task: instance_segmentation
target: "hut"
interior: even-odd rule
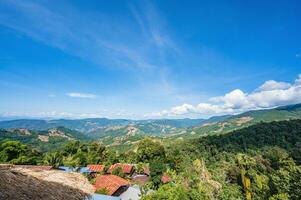
[[[97,173],[105,172],[105,166],[100,164],[96,164],[92,165],[87,165],[87,168],[91,171]]]
[[[114,175],[100,175],[102,176],[97,176],[94,187],[95,187],[96,192],[100,190],[102,190],[106,191],[106,194],[113,196],[118,196],[124,192],[125,191],[126,191],[130,184],[127,180],[124,179]]]
[[[45,200],[61,199],[76,200],[82,200],[88,198],[93,191],[93,187],[89,183],[81,174],[75,173],[66,173],[56,170],[34,170],[18,166],[8,165],[0,165],[0,199],[9,199],[36,200],[42,199]]]
[[[116,163],[116,164],[111,165],[108,170],[108,173],[112,173],[113,171],[114,170],[118,168],[121,168],[122,172],[127,175],[131,175],[134,171],[134,166],[131,164]]]

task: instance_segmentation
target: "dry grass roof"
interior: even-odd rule
[[[25,169],[21,167],[17,167],[12,165],[0,165],[0,199],[11,200],[21,199],[24,200],[36,200],[40,199],[47,200],[57,200],[61,199],[76,200],[82,200],[89,196],[89,194],[93,192],[93,186],[89,184],[86,178],[81,175],[77,173],[67,173],[55,170],[46,171],[42,170],[37,171],[29,169]]]

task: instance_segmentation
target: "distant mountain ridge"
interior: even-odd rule
[[[87,138],[95,140],[99,140],[107,144],[115,144],[117,145],[137,141],[146,136],[153,136],[167,138],[194,138],[202,136],[228,133],[229,132],[262,122],[279,121],[293,119],[301,119],[301,104],[297,104],[295,105],[284,106],[272,109],[249,111],[241,114],[235,115],[215,116],[208,119],[191,119],[187,118],[183,119],[157,119],[139,120],[117,119],[98,118],[76,119],[55,119],[49,120],[27,119],[21,119],[4,121],[0,121],[0,128],[5,129],[13,129],[20,128],[32,130],[40,132],[56,128],[64,128],[73,134],[76,134],[75,139],[83,139]]]
[[[60,119],[50,120],[28,119],[20,119],[4,121],[0,121],[0,128],[24,128],[36,130],[46,130],[50,128],[64,127],[82,132],[92,132],[98,129],[108,128],[109,127],[116,126],[139,125],[139,126],[149,124],[155,124],[163,126],[168,126],[178,128],[185,128],[195,126],[201,124],[204,119],[165,119],[143,120],[136,120],[118,119],[96,118],[88,118],[86,119]]]

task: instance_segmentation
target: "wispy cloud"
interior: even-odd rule
[[[296,55],[297,58],[301,58],[301,49],[299,49],[299,51]]]
[[[97,112],[88,112],[78,113],[74,112],[58,111],[53,111],[33,112],[8,112],[0,113],[0,117],[12,119],[19,118],[25,118],[23,117],[30,118],[55,118],[53,119],[62,118],[76,119],[89,118],[101,118],[105,117],[110,118],[135,118],[136,116],[135,114],[128,112],[124,110],[118,110],[112,111],[104,109]]]
[[[72,92],[70,93],[66,93],[67,96],[74,98],[83,98],[94,99],[98,96],[97,95],[88,93],[80,93],[76,92]]]
[[[271,108],[290,104],[301,103],[301,73],[293,83],[279,82],[273,80],[269,80],[250,93],[246,93],[239,89],[236,89],[222,96],[214,97],[210,98],[207,102],[202,102],[195,106],[187,103],[177,106],[173,107],[168,110],[146,114],[145,117],[161,117],[168,116],[172,117],[177,116],[193,114],[199,114],[207,116],[239,113],[250,110]]]
[[[154,45],[164,51],[170,50],[175,48],[175,43],[168,34],[160,23],[162,17],[151,3],[144,5],[133,6],[131,10],[139,24],[145,37],[141,37],[141,33],[132,28],[136,26],[135,20],[119,18],[118,20],[113,16],[107,16],[101,13],[93,13],[93,15],[78,10],[70,4],[61,3],[62,10],[55,8],[50,4],[44,1],[27,1],[15,0],[11,1],[5,0],[0,2],[2,9],[0,13],[0,24],[22,33],[36,40],[53,47],[58,48],[67,53],[104,66],[114,66],[134,68],[152,68],[156,66],[152,56],[158,51],[153,49]],[[143,10],[141,13],[136,10]]]
[[[160,15],[159,11],[155,8],[155,6],[148,1],[144,1],[142,6],[136,6],[132,4],[130,5],[130,9],[134,18],[135,18],[145,38],[152,39],[150,40],[156,47],[161,48],[167,48],[175,50],[179,50],[176,44],[169,34],[165,24],[164,18]]]
[[[168,71],[172,72],[173,68],[175,67],[174,62],[178,62],[179,47],[176,38],[173,37],[172,32],[165,21],[165,17],[156,7],[151,1],[137,2],[130,2],[127,17],[121,17],[112,13],[108,14],[104,14],[100,8],[98,12],[87,12],[84,10],[80,10],[70,3],[60,2],[60,7],[48,1],[40,1],[30,0],[26,1],[18,0],[4,0],[0,2],[0,25],[10,28],[20,34],[39,42],[58,49],[66,53],[80,58],[86,61],[93,63],[102,68],[114,68],[118,70],[123,70],[131,76],[133,82],[138,82],[140,93],[144,93],[152,88],[158,88],[151,93],[155,95],[161,95],[163,91],[160,85],[164,86],[164,90],[179,87],[172,83],[171,76],[164,75]],[[141,76],[141,72],[147,75]]]

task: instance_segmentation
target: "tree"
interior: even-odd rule
[[[165,159],[166,159],[164,146],[159,143],[154,141],[149,138],[146,138],[139,142],[137,152],[137,161],[139,162],[143,162],[147,163],[152,161],[153,160],[160,160],[165,161]]]
[[[58,152],[53,152],[49,153],[46,153],[45,157],[44,158],[44,163],[48,165],[50,165],[56,168],[60,166],[63,162],[63,156]]]
[[[161,184],[161,180],[162,176],[166,169],[166,167],[164,163],[160,160],[152,160],[149,165],[150,171],[150,180],[152,183],[154,189],[158,189]]]
[[[146,167],[147,167],[144,163],[140,162],[136,165],[135,169],[136,167],[135,171],[139,174],[143,174]]]
[[[64,165],[70,167],[74,168],[80,166],[81,160],[80,162],[79,158],[75,158],[74,156],[70,155],[66,157],[64,157],[63,162]]]
[[[157,191],[145,196],[140,199],[143,200],[189,200],[193,198],[190,198],[189,192],[186,188],[181,185],[178,185],[166,184],[162,186],[157,190]],[[196,198],[195,200],[197,200]]]
[[[40,152],[37,151],[22,143],[18,141],[7,141],[1,144],[0,145],[0,162],[16,164],[37,164],[38,161],[39,163]]]
[[[284,160],[288,159],[289,155],[288,155],[287,151],[277,146],[270,148],[265,152],[264,156],[268,159],[269,159],[271,163],[271,167],[277,170],[280,168],[280,162]]]

